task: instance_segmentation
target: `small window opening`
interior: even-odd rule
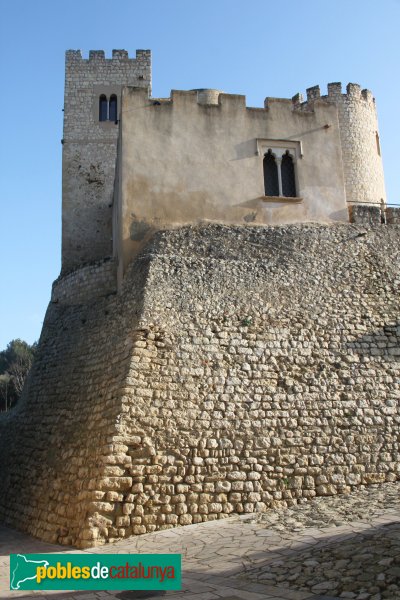
[[[376,143],[378,155],[381,156],[380,140],[378,132],[376,132]]]
[[[117,122],[117,97],[114,93],[110,98],[109,107],[109,120],[115,122]]]
[[[386,204],[383,198],[381,198],[380,201],[381,220],[382,225],[387,223],[386,207]]]
[[[271,150],[269,150],[264,156],[263,162],[264,178],[265,196],[279,196],[279,192],[278,171],[276,161],[274,156]]]
[[[296,197],[295,177],[293,160],[288,151],[282,156],[281,168],[282,188],[282,192],[283,196],[288,197]]]
[[[101,95],[99,99],[99,121],[106,121],[108,117],[108,106],[107,99],[105,95]]]

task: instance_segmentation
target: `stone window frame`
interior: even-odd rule
[[[118,122],[118,99],[117,95],[113,92],[108,98],[106,94],[102,93],[99,97],[99,123],[110,122],[117,124]]]
[[[298,169],[297,164],[299,159],[303,157],[302,141],[296,140],[272,139],[256,138],[256,155],[261,156],[261,167],[263,186],[264,188],[264,172],[263,165],[264,155],[270,150],[274,156],[277,163],[278,171],[278,180],[280,196],[267,196],[263,195],[262,199],[266,201],[279,202],[288,202],[297,203],[303,200],[299,195],[299,190]],[[282,191],[282,182],[280,165],[282,158],[287,152],[293,160],[296,193],[296,197],[283,196]]]
[[[121,97],[121,86],[117,85],[93,85],[92,110],[92,115],[95,122],[100,126],[102,130],[114,129],[118,122],[119,115],[118,111],[120,107]],[[99,120],[99,101],[101,96],[105,96],[107,100],[107,119],[103,121]],[[109,120],[110,101],[112,96],[116,96],[117,110],[117,120]]]

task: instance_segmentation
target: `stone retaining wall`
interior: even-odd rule
[[[0,517],[46,540],[84,547],[135,534],[221,518],[234,513],[263,511],[282,503],[289,505],[319,495],[347,493],[358,486],[400,478],[399,427],[400,423],[399,226],[344,225],[331,226],[307,225],[273,227],[187,227],[157,234],[127,272],[121,294],[102,298],[90,305],[50,305],[39,345],[38,358],[20,406],[0,421]]]
[[[51,301],[54,302],[79,304],[91,301],[94,299],[116,292],[116,265],[114,259],[106,259],[101,261],[87,265],[58,278],[53,284],[52,289]]]
[[[380,224],[382,220],[382,214],[380,206],[358,204],[354,204],[349,206],[349,210],[350,222],[355,224],[359,224],[376,225]]]
[[[399,225],[400,223],[400,207],[388,207],[386,210],[386,219],[388,224],[395,224]]]

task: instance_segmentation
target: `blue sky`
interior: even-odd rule
[[[86,58],[90,49],[104,49],[109,57],[113,48],[125,48],[133,57],[137,48],[151,48],[153,55],[153,95],[168,96],[171,89],[214,87],[228,92],[246,94],[248,106],[262,106],[265,96],[288,97],[319,83],[324,94],[328,81],[356,82],[372,90],[377,101],[388,201],[399,203],[400,195],[397,141],[400,135],[398,100],[400,96],[399,52],[400,0],[312,0],[279,2],[270,0],[203,0],[199,2],[188,0],[151,1],[57,0],[0,0],[0,73],[2,85],[0,108],[2,116],[0,150],[1,171],[0,264],[1,284],[0,305],[0,351],[12,339],[19,337],[33,343],[39,336],[53,281],[60,272],[61,230],[61,150],[64,73],[64,52],[68,49],[81,49]]]

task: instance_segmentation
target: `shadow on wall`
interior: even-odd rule
[[[399,342],[400,338],[400,323],[395,324],[384,325],[381,329],[358,337],[356,341],[347,343],[347,348],[363,356],[379,356],[388,361],[400,361],[400,346]]]
[[[341,210],[333,212],[329,214],[329,218],[333,221],[339,221],[344,222],[349,219],[348,210],[346,209],[341,209]]]
[[[252,138],[245,141],[235,145],[236,158],[230,160],[232,161],[241,160],[247,158],[253,158],[257,153],[257,147],[255,139]]]

